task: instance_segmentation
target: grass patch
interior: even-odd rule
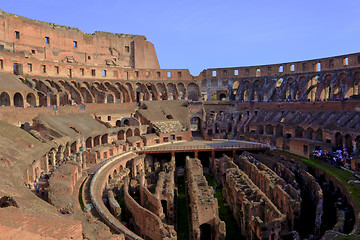
[[[216,198],[218,202],[219,212],[219,218],[226,223],[226,238],[227,240],[236,239],[241,239],[240,236],[241,229],[238,226],[232,214],[232,212],[227,203],[222,193],[222,189],[220,186],[216,186],[214,181],[211,175],[206,173],[204,175],[207,181],[209,186],[216,188],[215,197]]]
[[[80,187],[79,191],[78,200],[82,211],[84,211],[84,204],[82,196],[83,186],[86,181],[87,180],[83,181]]]
[[[188,219],[187,204],[185,186],[185,180],[184,176],[178,176],[177,179],[178,192],[177,199],[177,239],[180,240],[188,240],[189,238],[189,226]]]

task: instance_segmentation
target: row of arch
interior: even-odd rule
[[[36,97],[34,93],[27,93],[17,92],[13,94],[6,92],[1,92],[0,97],[0,106],[13,106],[18,107],[33,106],[37,106],[38,104],[37,98]]]
[[[325,73],[318,73],[311,75],[291,76],[284,78],[275,78],[271,80],[264,78],[255,79],[254,81],[246,80],[234,80],[232,87],[232,95],[229,97],[236,100],[249,101],[273,101],[290,99],[288,100],[309,100],[313,101],[318,100],[322,100],[338,98],[348,98],[354,95],[359,95],[360,75],[360,71],[355,71],[353,72]]]
[[[180,99],[198,101],[201,96],[199,86],[194,82],[181,82],[177,83],[163,82],[140,82],[132,83],[128,82],[122,83],[121,82],[99,81],[90,82],[86,81],[65,80],[35,79],[27,80],[20,78],[24,83],[37,92],[37,97],[32,93],[31,97],[26,96],[26,101],[31,106],[39,106],[62,105],[90,103],[108,103],[137,102],[147,100],[176,100]],[[4,92],[3,97],[0,98],[4,106],[12,106],[11,98],[8,92]],[[16,99],[16,106],[24,106],[24,101],[25,97],[20,92]]]
[[[333,137],[334,142],[333,145],[337,148],[341,149],[345,148],[351,152],[360,152],[360,135],[354,136],[348,133],[344,135],[337,131]],[[294,138],[303,138],[316,141],[322,142],[324,141],[323,136],[323,130],[319,128],[315,131],[313,128],[309,127],[305,130],[302,126],[296,126],[294,129]],[[283,127],[282,125],[278,125],[274,126],[270,124],[264,125],[259,125],[257,130],[258,134],[273,135],[277,137],[281,137],[284,136]],[[291,137],[290,135],[285,137]]]

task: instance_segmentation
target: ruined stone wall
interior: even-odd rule
[[[280,211],[281,213],[286,215],[287,219],[287,230],[292,231],[294,226],[295,219],[300,216],[300,203],[301,199],[300,195],[292,186],[285,183],[285,181],[269,168],[254,158],[250,155],[243,154],[236,157],[234,161],[239,167],[259,188],[272,202]],[[289,193],[287,192],[288,188],[290,190]]]
[[[213,195],[213,191],[212,187],[209,187],[207,182],[203,174],[203,169],[200,160],[196,159],[190,159],[188,156],[186,159],[186,181],[187,191],[190,199],[189,208],[191,212],[190,215],[190,227],[191,239],[201,239],[203,233],[201,231],[201,225],[206,224],[211,225],[211,233],[210,235],[212,240],[217,239],[225,239],[225,223],[219,219],[218,206],[217,200]]]
[[[166,201],[166,211],[163,207],[163,212],[165,215],[166,221],[169,223],[174,223],[175,221],[175,217],[174,213],[175,207],[174,203],[175,195],[175,168],[176,170],[175,161],[175,157],[172,157],[169,163],[164,163],[162,172],[160,172],[158,181],[156,187],[155,192],[159,199],[162,200]]]
[[[208,69],[204,70],[197,78],[201,83],[201,92],[208,97],[204,100],[210,100],[210,96],[225,96],[226,99],[230,99],[244,101],[284,101],[285,99],[292,100],[309,100],[314,101],[317,99],[347,98],[353,95],[359,95],[359,81],[360,53],[345,55],[306,61],[259,66],[240,67],[234,68]]]
[[[150,42],[147,42],[144,36],[125,34],[121,34],[102,32],[96,32],[92,34],[85,33],[76,28],[57,25],[52,23],[47,23],[29,19],[4,12],[0,12],[0,32],[1,40],[4,50],[15,52],[19,52],[31,58],[53,61],[63,61],[68,60],[71,55],[71,61],[83,64],[98,64],[105,65],[105,64],[124,67],[153,68],[159,68],[159,64],[157,58],[154,47]]]
[[[223,189],[223,194],[229,206],[232,210],[234,217],[241,229],[241,234],[247,238],[252,239],[256,238],[261,239],[280,239],[280,232],[286,228],[286,215],[282,214],[271,201],[251,180],[246,174],[239,169],[237,165],[232,162],[228,157],[224,156],[223,158],[214,160],[216,168],[213,171],[216,172],[217,181],[222,183]]]
[[[129,210],[134,218],[137,230],[139,231],[140,235],[144,238],[148,237],[155,240],[164,239],[177,239],[176,235],[177,236],[176,232],[171,225],[163,224],[160,218],[148,210],[140,206],[129,194],[128,190],[129,180],[125,184],[124,193],[124,197],[127,209]]]
[[[147,187],[147,184],[145,184],[145,176],[143,173],[140,178],[140,197],[141,205],[156,215],[161,218],[163,218],[163,213],[159,197],[155,194],[152,194]]]

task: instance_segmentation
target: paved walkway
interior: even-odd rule
[[[137,152],[169,152],[173,151],[177,152],[192,151],[201,151],[224,150],[265,150],[269,147],[265,144],[253,142],[244,141],[226,140],[220,139],[218,140],[207,141],[203,140],[199,140],[180,142],[174,142],[166,145],[160,146],[156,146],[152,147],[152,146],[142,148],[137,150]]]

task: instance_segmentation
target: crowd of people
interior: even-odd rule
[[[326,150],[314,150],[311,155],[310,157],[314,158],[314,159],[323,161],[324,162],[329,163],[336,166],[349,167],[351,163],[351,160],[353,157],[351,153],[352,152],[345,148],[343,149],[338,149],[331,152],[330,152]]]

